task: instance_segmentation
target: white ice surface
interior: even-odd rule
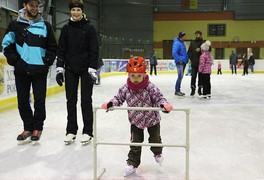
[[[212,75],[211,79],[212,87],[212,96],[211,100],[199,99],[197,93],[195,97],[190,97],[190,76],[185,76],[182,83],[182,91],[186,93],[186,97],[182,100],[174,96],[174,88],[177,74],[151,76],[150,80],[157,85],[174,108],[190,108],[190,180],[257,180],[264,179],[264,103],[263,99],[264,91],[264,74],[251,74],[247,76],[235,75]],[[78,113],[79,131],[75,142],[69,146],[65,146],[63,141],[65,133],[65,129],[67,118],[65,92],[47,98],[47,117],[40,142],[36,144],[17,145],[16,136],[22,131],[22,123],[17,109],[0,113],[0,180],[91,180],[93,176],[92,145],[82,146],[80,140],[82,125],[80,107],[78,103]],[[102,168],[106,168],[106,172],[101,179],[106,180],[130,179],[137,180],[183,180],[185,171],[185,150],[181,148],[164,148],[163,152],[165,160],[160,168],[155,161],[149,147],[143,147],[142,160],[136,174],[127,178],[122,177],[129,149],[128,146],[103,146],[98,146],[98,174]],[[117,110],[106,113],[102,110],[97,112],[98,129],[98,138],[103,141],[116,142],[129,142],[129,125],[126,111]],[[181,144],[185,142],[185,114],[181,112],[173,112],[169,114],[162,113],[161,132],[163,143],[170,143]],[[100,106],[104,102],[110,100],[117,92],[119,87],[125,83],[126,76],[103,78],[101,86],[95,86],[93,98],[94,106]],[[148,138],[148,134],[145,130],[145,143]]]

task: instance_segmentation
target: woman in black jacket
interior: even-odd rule
[[[251,72],[251,73],[255,73],[254,72],[255,58],[254,59],[253,53],[250,53],[249,61]]]
[[[82,114],[84,126],[82,132],[82,137],[81,142],[84,143],[90,142],[93,135],[93,123],[92,98],[93,86],[96,80],[96,71],[99,66],[98,64],[99,46],[97,34],[95,28],[83,13],[84,6],[82,0],[70,0],[69,6],[71,17],[68,22],[68,23],[63,26],[59,39],[59,47],[57,61],[57,75],[56,79],[58,84],[62,86],[64,79],[64,69],[65,71],[65,86],[67,103],[68,121],[66,131],[66,136],[64,140],[66,144],[72,142],[76,137],[78,128],[77,119],[77,108],[76,108],[78,93],[79,78],[81,85],[81,102]]]
[[[242,73],[243,77],[245,74],[248,75],[248,68],[249,64],[248,59],[246,54],[243,54],[242,58],[242,62],[244,67],[243,70],[243,75]]]

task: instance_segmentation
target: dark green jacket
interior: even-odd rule
[[[201,51],[197,52],[196,53],[196,49],[201,47],[201,45],[206,41],[202,39],[198,39],[200,40],[192,40],[189,47],[188,52],[188,56],[191,62],[191,66],[194,67],[198,68],[199,64],[199,60],[201,53]]]
[[[229,64],[232,65],[236,65],[238,60],[238,57],[235,53],[231,53],[230,57],[229,58]]]
[[[246,58],[248,57],[244,57],[242,60],[243,65],[246,67],[248,67],[249,63],[248,59]]]

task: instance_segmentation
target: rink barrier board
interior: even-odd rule
[[[127,59],[104,59],[105,64],[106,65],[102,67],[102,71],[101,76],[102,78],[114,76],[118,76],[127,75],[125,71],[124,61],[125,62],[127,62]],[[16,94],[15,90],[11,93],[9,95],[5,94],[6,92],[4,91],[4,94],[1,94],[2,93],[1,89],[3,90],[3,86],[5,86],[5,82],[1,83],[0,81],[0,113],[6,110],[14,109],[13,108],[17,107]],[[47,97],[56,94],[65,90],[64,86],[61,87],[57,85],[55,78],[56,76],[56,66],[54,65],[50,67],[50,71],[48,76],[47,91]],[[169,60],[163,59],[165,60],[158,60],[158,63],[157,68],[158,74],[177,74],[175,67],[171,67],[173,63],[173,60]],[[264,69],[264,60],[256,60],[256,63],[258,68],[255,68],[255,74],[263,74],[264,72],[263,67]],[[6,59],[3,55],[4,54],[0,53],[0,72],[2,72],[1,68],[3,69],[5,66],[9,71],[13,70],[9,68],[11,68],[12,67],[7,64]],[[231,70],[227,69],[227,65],[225,64],[229,61],[225,60],[221,60],[219,61],[223,62],[222,68],[223,66],[222,73],[225,74],[231,74]],[[216,74],[217,71],[215,67],[212,67],[212,74]],[[243,70],[239,67],[237,71],[239,73],[237,74],[242,74]],[[170,66],[169,70],[167,70],[169,66],[165,64],[169,62]],[[119,67],[117,62],[122,62]],[[4,75],[0,73],[0,79]],[[107,67],[107,63],[110,64],[110,67]],[[214,66],[216,66],[217,63],[214,63]],[[14,82],[13,81],[12,86],[14,86]],[[109,72],[105,71],[107,70],[111,71]],[[149,70],[147,73],[149,74]],[[5,90],[6,88],[7,87],[4,87]],[[147,61],[148,63],[148,58]]]
[[[5,98],[1,98],[0,96],[0,113],[7,110],[10,110],[17,107],[17,104],[16,95],[13,95],[13,96]],[[65,90],[64,86],[53,85],[53,86],[47,88],[47,97],[61,92]],[[107,73],[103,73],[101,74],[101,78],[104,78],[114,76],[120,76],[127,75],[127,73],[125,72],[111,72]],[[158,74],[177,74],[177,71],[158,71]],[[264,71],[262,70],[257,70],[256,69],[255,74],[264,74]],[[222,70],[222,73],[225,74],[231,74],[231,71],[229,70]],[[242,74],[243,71],[238,69],[237,74]],[[217,71],[216,70],[212,70],[212,74],[216,74]],[[149,72],[146,73],[149,74]]]
[[[186,121],[185,140],[186,140],[185,144],[179,144],[181,145],[173,144],[167,144],[161,143],[163,144],[157,143],[130,143],[110,142],[98,141],[97,136],[97,113],[95,113],[99,110],[104,110],[103,108],[99,107],[94,107],[93,110],[94,123],[93,124],[94,133],[93,142],[93,180],[99,180],[103,175],[106,171],[106,168],[102,168],[101,172],[100,173],[98,177],[97,154],[97,146],[100,145],[113,145],[118,146],[116,145],[129,146],[145,146],[166,147],[172,147],[185,148],[186,155],[185,156],[185,180],[189,180],[189,160],[190,140],[189,142],[190,136],[190,129],[189,131],[190,123],[190,109],[181,109],[177,108],[170,111],[181,111],[185,112],[186,116]],[[165,110],[161,108],[151,107],[113,107],[108,110],[152,110],[152,111],[156,110],[160,111],[164,111]]]
[[[13,109],[17,107],[17,104],[16,95],[13,95],[13,96],[5,98],[0,99],[0,113],[4,111]],[[61,92],[65,90],[64,85],[62,86],[54,85],[52,86],[47,88],[47,97],[54,95]],[[104,78],[114,76],[120,76],[127,75],[127,73],[125,72],[111,72],[107,73],[103,73],[101,74],[101,78]],[[158,71],[158,74],[177,74],[177,71]],[[255,74],[264,74],[264,71],[262,70],[257,70],[256,69]],[[222,73],[225,74],[231,74],[231,71],[229,70],[222,70]],[[238,69],[237,74],[242,74],[243,71]],[[212,74],[216,74],[217,71],[216,70],[212,70]],[[149,72],[146,73],[149,74]]]
[[[10,110],[16,108],[18,106],[17,101],[17,97],[15,94],[14,96],[6,98],[0,99],[0,113],[4,111]],[[52,86],[54,87],[50,87],[47,89],[47,93],[46,94],[48,98],[50,96],[56,94],[65,90],[63,85],[62,87],[59,86]],[[33,95],[31,92],[31,97],[33,97]]]
[[[17,103],[17,97],[15,96],[7,98],[5,98],[0,100],[0,113],[4,111],[12,109],[17,107],[18,106]]]

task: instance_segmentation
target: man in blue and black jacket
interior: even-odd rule
[[[55,59],[57,50],[57,45],[51,25],[47,22],[45,22],[39,13],[40,0],[24,0],[23,9],[19,10],[17,19],[11,22],[8,27],[2,42],[3,52],[7,59],[8,64],[14,67],[15,80],[17,92],[18,106],[19,111],[24,127],[23,132],[16,138],[20,142],[34,140],[32,141],[39,141],[43,128],[44,121],[46,118],[46,111],[45,104],[47,84],[47,75],[50,67],[53,63]],[[34,101],[34,112],[31,108],[29,98],[30,100],[30,94],[31,84],[33,89]]]

